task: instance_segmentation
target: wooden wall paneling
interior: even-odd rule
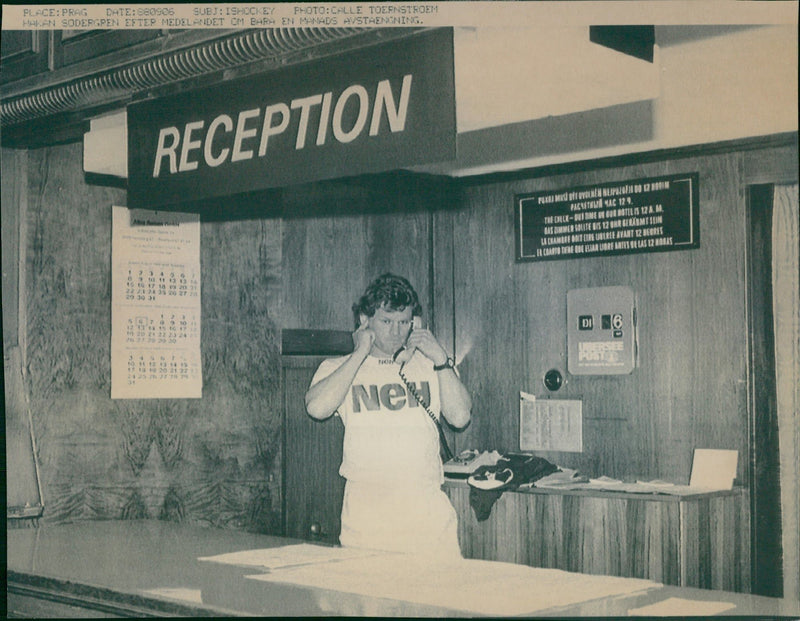
[[[709,500],[710,505],[709,509],[710,515],[714,516],[709,525],[709,538],[711,551],[710,574],[710,584],[712,589],[731,591],[741,590],[742,585],[737,583],[736,574],[730,571],[731,566],[741,566],[741,548],[737,545],[731,545],[730,534],[742,526],[738,518],[739,508],[738,503],[732,501],[726,497],[716,497]]]
[[[454,238],[455,220],[457,216],[455,211],[458,198],[456,187],[446,186],[440,190],[439,198],[436,202],[441,205],[432,212],[431,234],[432,238],[432,266],[433,280],[432,284],[433,314],[431,318],[431,326],[440,342],[456,357],[456,361],[460,362],[462,353],[456,349],[454,321],[455,323],[454,294],[454,246],[456,242]]]
[[[368,238],[366,260],[365,285],[374,278],[383,273],[390,272],[407,278],[418,293],[423,309],[423,318],[427,326],[431,320],[432,294],[430,274],[431,247],[430,238],[430,213],[417,203],[423,198],[402,183],[395,186],[389,184],[387,197],[375,197],[376,201],[383,201],[386,206],[384,213],[369,216],[366,220]]]
[[[473,397],[473,419],[461,440],[463,446],[484,449],[511,449],[517,444],[518,424],[510,414],[518,408],[518,389],[523,382],[528,352],[527,324],[521,320],[518,296],[524,293],[509,285],[513,280],[514,267],[513,258],[513,219],[510,196],[500,195],[494,187],[470,188],[465,207],[458,215],[455,235],[454,279],[456,324],[456,347],[461,356],[460,372]]]
[[[386,270],[408,277],[418,291],[424,308],[430,309],[431,293],[428,272],[430,251],[428,214],[420,208],[414,195],[399,182],[366,184],[330,182],[286,189],[283,198],[284,222],[284,328],[353,329],[352,306],[372,279]]]
[[[234,525],[263,532],[276,532],[280,528],[281,506],[281,446],[282,404],[280,351],[281,283],[282,244],[280,220],[266,217],[262,219],[202,222],[201,235],[202,295],[203,299],[202,336],[204,386],[203,399],[191,408],[191,419],[181,431],[185,459],[179,465],[182,476],[192,480],[195,491],[187,496],[190,506],[198,506],[198,512],[219,525]]]
[[[118,463],[115,458],[117,427],[108,415],[110,366],[108,356],[110,336],[110,206],[112,202],[124,203],[124,194],[117,190],[90,188],[83,184],[80,144],[71,144],[51,149],[29,151],[27,177],[28,208],[24,225],[28,232],[21,242],[25,267],[23,301],[26,319],[22,327],[27,347],[29,406],[37,436],[45,512],[44,519],[57,521],[68,516],[113,514],[118,506],[111,496],[94,493],[97,486],[108,485],[118,474]]]
[[[557,568],[566,567],[567,553],[564,546],[565,538],[565,496],[558,494],[530,494],[522,496],[527,506],[527,517],[529,524],[529,534],[527,543],[529,564],[536,567]]]
[[[746,382],[747,364],[745,284],[745,191],[741,177],[741,154],[729,154],[692,161],[690,165],[701,170],[700,194],[701,248],[692,253],[694,289],[691,303],[694,308],[692,341],[695,345],[691,361],[693,380],[690,386],[693,403],[690,419],[691,423],[684,448],[687,474],[692,448],[720,448],[737,450],[739,455],[737,474],[740,481],[746,484],[748,440],[744,431],[747,427],[747,391]]]
[[[658,546],[660,562],[660,567],[651,559],[649,575],[653,575],[657,581],[672,584],[680,584],[680,547],[679,543],[680,531],[680,504],[673,502],[647,504],[647,520],[646,524],[651,550]],[[736,534],[728,532],[729,537]]]
[[[5,485],[5,497],[8,517],[26,519],[30,517],[38,517],[41,511],[42,503],[38,481],[39,477],[34,451],[35,441],[34,430],[31,429],[23,376],[23,367],[19,347],[7,347],[4,356],[3,382],[4,394]]]
[[[575,532],[570,532],[572,528],[565,528],[565,552],[570,566],[579,567],[586,565],[588,573],[604,573],[604,568],[616,564],[613,558],[606,559],[601,555],[604,551],[605,539],[602,529],[606,520],[605,514],[608,509],[608,499],[602,497],[598,498],[590,498],[587,507],[583,507],[584,498],[574,496],[569,498],[565,511],[579,520],[579,526]],[[627,532],[615,543],[616,547],[625,549],[627,545]],[[611,554],[619,554],[618,549]]]
[[[25,199],[26,159],[26,152],[8,149],[3,149],[0,185],[0,202],[3,206],[1,215],[2,227],[2,320],[4,353],[8,347],[19,345],[18,327],[19,309],[20,219],[25,210],[23,203]]]
[[[525,533],[527,529],[524,506],[517,494],[502,494],[493,503],[486,519],[479,519],[473,507],[470,488],[466,486],[446,486],[445,490],[459,517],[459,538],[462,554],[465,558],[492,560],[508,562],[524,562],[527,537]],[[483,492],[473,492],[478,495]],[[485,500],[480,500],[481,506]]]
[[[462,554],[464,558],[481,558],[473,552],[475,539],[472,535],[472,521],[470,517],[471,509],[469,505],[469,500],[468,491],[462,487],[450,486],[445,486],[443,489],[454,508],[458,517],[458,539]]]
[[[446,491],[459,517],[459,541],[461,546],[462,554],[465,558],[470,558],[492,560],[498,560],[495,551],[488,542],[493,525],[489,520],[478,521],[470,503],[470,490],[464,487],[459,488],[447,488]]]
[[[314,420],[307,414],[303,397],[315,370],[324,357],[318,356],[284,357],[283,371],[284,389],[284,431],[286,451],[284,462],[285,499],[284,506],[284,532],[286,536],[325,541],[331,543],[337,542],[341,526],[341,514],[344,480],[338,473],[338,467],[331,468],[332,464],[340,465],[342,457],[342,444],[344,429],[340,419],[336,417],[323,421]]]
[[[564,528],[564,542],[566,561],[565,569],[569,571],[580,571],[585,564],[586,573],[592,573],[593,568],[587,561],[588,556],[583,547],[591,544],[592,538],[591,524],[585,525],[584,521],[589,513],[581,514],[580,504],[583,499],[568,495],[565,499]],[[594,513],[591,521],[597,520],[599,523],[599,514]],[[594,505],[603,502],[599,499],[592,499]],[[594,573],[598,573],[595,567]]]
[[[797,134],[795,133],[793,139],[795,145],[769,149],[759,149],[745,152],[743,158],[743,180],[745,184],[750,185],[770,183],[771,184],[789,184],[798,182],[800,167],[798,160]]]
[[[307,328],[352,329],[353,321],[350,308],[364,284],[366,234],[362,217],[358,213],[370,204],[366,193],[337,183],[317,183],[284,189],[282,197],[283,223],[283,328]]]
[[[455,340],[454,277],[454,221],[456,217],[456,210],[460,195],[455,184],[443,180],[432,191],[431,204],[432,208],[430,229],[432,252],[430,265],[432,306],[429,325],[439,341],[460,365],[463,353],[457,349]],[[456,454],[470,446],[464,442],[464,430],[454,431],[447,425],[442,425],[452,452]],[[465,386],[472,397],[473,387],[465,382]],[[461,379],[466,382],[463,373]]]
[[[528,518],[528,505],[524,496],[519,494],[503,494],[493,509],[495,525],[493,532],[496,542],[496,548],[498,560],[522,564],[529,564],[528,548],[526,544],[529,539],[530,520]]]
[[[478,558],[494,560],[505,560],[501,553],[509,548],[501,549],[501,544],[507,544],[514,532],[512,526],[498,520],[498,515],[502,516],[512,512],[507,506],[514,504],[515,499],[508,495],[504,494],[497,499],[492,509],[492,516],[487,520],[476,522],[475,527],[470,534],[471,538],[477,536],[473,546],[473,553]]]
[[[4,364],[3,375],[5,426],[6,503],[8,515],[37,516],[9,520],[8,527],[29,527],[37,524],[42,504],[35,453],[35,429],[31,425],[29,402],[25,380],[27,351],[24,330],[19,329],[26,325],[24,241],[27,237],[27,151],[2,149],[2,178],[0,182],[2,234],[2,331]]]
[[[631,576],[648,576],[652,579],[667,584],[680,584],[680,571],[679,552],[680,530],[679,502],[641,501],[632,500],[629,504],[629,521],[631,535],[628,542],[628,558],[631,564],[629,568]]]
[[[703,498],[692,505],[697,511],[701,532],[706,536],[699,536],[699,534],[695,534],[700,541],[699,552],[699,558],[696,575],[697,582],[691,586],[697,586],[701,588],[712,588],[711,572],[713,560],[711,530],[711,518],[718,519],[711,514],[711,498]]]
[[[435,296],[435,278],[438,273],[434,252],[440,231],[434,230],[434,212],[443,208],[442,201],[453,200],[447,193],[448,181],[441,178],[405,173],[387,176],[387,181],[381,182],[379,186],[384,196],[384,209],[370,219],[373,242],[369,260],[374,263],[373,273],[370,278],[384,271],[390,271],[408,278],[418,293],[423,309],[424,320],[427,327],[437,330],[441,327],[436,325],[435,303],[439,303]]]
[[[572,506],[566,509],[569,513],[569,527],[564,529],[568,534],[568,564],[570,570],[593,574],[618,575],[628,575],[626,561],[630,544],[628,540],[625,518],[625,500],[614,498],[598,498],[571,496],[569,502]]]
[[[619,423],[627,430],[625,441],[638,449],[634,452],[636,462],[623,465],[643,478],[674,478],[675,482],[686,483],[680,474],[686,471],[685,455],[678,445],[663,451],[665,439],[675,438],[675,426],[691,412],[691,404],[687,389],[692,379],[692,368],[684,362],[692,357],[694,344],[688,329],[694,319],[692,305],[684,302],[692,298],[693,275],[692,264],[694,252],[647,253],[624,258],[630,263],[630,282],[636,297],[638,344],[638,366],[625,382],[627,390],[623,393],[627,414]],[[620,179],[646,177],[657,173],[650,167],[640,165],[627,168]],[[681,172],[691,172],[691,168],[682,168]],[[648,506],[648,512],[656,509]]]
[[[732,553],[732,568],[730,582],[733,591],[749,593],[753,591],[751,579],[752,568],[750,539],[751,527],[750,498],[750,491],[745,487],[740,494],[734,500],[735,511],[733,524],[729,526],[734,533],[740,533],[744,535],[738,538]],[[729,540],[720,540],[718,544],[723,552],[723,559],[729,559],[724,555],[729,549]]]
[[[628,542],[628,550],[626,567],[628,576],[649,575],[654,571],[660,574],[660,537],[658,543],[651,538],[651,534],[656,534],[652,530],[654,520],[651,510],[647,503],[630,502],[627,508],[626,527],[626,542]],[[659,508],[655,508],[656,513]]]
[[[745,345],[743,333],[742,208],[739,158],[732,153],[523,180],[465,186],[454,239],[470,239],[470,245],[455,245],[455,279],[456,339],[462,351],[469,350],[461,370],[470,381],[475,368],[476,408],[468,439],[476,448],[515,450],[518,446],[518,392],[523,389],[544,398],[579,398],[584,402],[584,453],[539,453],[557,464],[580,469],[593,476],[664,478],[679,483],[687,483],[694,447],[736,448],[744,457],[747,446],[743,437]],[[514,264],[513,196],[519,193],[693,171],[700,172],[701,247],[697,250]],[[630,285],[637,295],[640,365],[628,376],[567,376],[567,384],[554,396],[546,392],[540,378],[549,367],[567,368],[565,323],[566,291],[573,287]]]
[[[354,248],[364,248],[364,234],[356,218],[320,218],[285,220],[283,280],[283,328],[296,328],[353,329],[351,306],[363,288],[364,256],[359,252],[354,252]]]
[[[699,564],[701,543],[696,535],[700,530],[701,526],[698,513],[695,505],[682,504],[680,508],[680,584],[690,586],[696,586],[700,583],[697,571]]]
[[[642,256],[640,281],[657,283],[649,288],[646,295],[639,293],[637,303],[637,315],[639,339],[639,368],[633,372],[647,378],[640,380],[635,415],[645,423],[640,432],[647,438],[650,461],[640,475],[645,477],[662,478],[673,477],[675,482],[688,483],[687,463],[692,454],[682,445],[686,440],[688,423],[693,411],[693,392],[689,389],[693,381],[693,367],[685,361],[693,359],[695,345],[691,329],[694,319],[694,309],[692,304],[694,283],[691,252],[676,252]]]
[[[740,185],[738,155],[730,154],[709,158],[700,158],[670,163],[664,173],[698,170],[700,174],[700,248],[694,251],[650,255],[668,263],[672,269],[646,289],[649,294],[662,286],[673,287],[673,298],[663,306],[655,305],[640,310],[640,343],[652,345],[651,355],[642,359],[652,366],[651,382],[669,381],[669,391],[663,400],[659,394],[652,413],[654,448],[669,446],[668,450],[653,450],[653,463],[649,475],[657,477],[671,476],[676,483],[688,483],[693,448],[732,448],[739,451],[741,461],[747,450],[741,432],[744,401],[741,382],[744,377],[745,358],[741,327],[743,319],[743,271],[741,216],[743,206],[736,192]],[[648,338],[647,323],[652,314],[651,326],[666,318],[669,327],[656,339]],[[665,359],[670,366],[662,366]]]
[[[513,278],[512,239],[507,233],[514,229],[510,200],[502,200],[493,186],[468,188],[464,195],[463,211],[456,220],[454,238],[462,242],[454,245],[454,307],[456,315],[456,346],[463,356],[460,369],[463,378],[473,391],[473,420],[462,441],[467,446],[486,449],[499,448],[509,444],[508,438],[516,433],[508,414],[517,404],[517,398],[509,398],[509,392],[499,389],[519,382],[518,374],[522,364],[515,364],[525,359],[527,338],[520,332],[526,325],[516,316],[517,308],[512,302],[516,289],[508,289],[504,284]]]
[[[445,489],[459,517],[459,539],[464,557],[518,563],[585,573],[645,578],[666,584],[747,591],[747,565],[748,531],[742,528],[742,520],[747,504],[747,495],[741,487],[732,492],[688,498],[651,496],[605,492],[592,493],[584,492],[562,493],[548,490],[505,492],[493,503],[486,519],[478,520],[470,499],[472,491],[465,483],[446,483]]]
[[[733,503],[721,501],[712,497],[710,501],[710,514],[717,517],[709,523],[709,536],[711,551],[710,574],[710,583],[712,588],[724,590],[731,590],[732,584],[727,584],[728,588],[724,588],[730,577],[726,575],[726,567],[723,556],[728,555],[734,556],[737,547],[731,545],[725,546],[726,533],[735,525],[735,507]]]
[[[711,543],[708,537],[700,537],[700,533],[709,533],[709,506],[708,499],[703,499],[696,502],[683,504],[681,508],[681,584],[688,586],[700,588],[711,588]],[[729,545],[733,544],[733,540],[729,540]]]
[[[183,520],[276,533],[280,517],[280,370],[277,319],[279,312],[280,226],[267,222],[201,222],[201,251],[203,310],[202,336],[204,397],[197,400],[110,400],[111,204],[126,204],[124,191],[86,185],[81,167],[81,145],[77,143],[28,152],[28,208],[25,242],[25,296],[30,405],[37,434],[46,520],[141,518]]]

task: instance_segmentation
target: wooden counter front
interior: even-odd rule
[[[743,488],[686,496],[601,491],[528,489],[504,492],[495,502],[487,519],[479,522],[470,503],[470,488],[465,481],[447,480],[444,487],[459,516],[459,539],[464,557],[511,562],[546,568],[556,568],[574,572],[645,578],[666,584],[750,593],[750,528],[747,509],[748,495]]]

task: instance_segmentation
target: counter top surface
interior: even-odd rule
[[[7,531],[7,566],[10,575],[17,574],[28,584],[46,585],[55,589],[53,581],[84,585],[125,595],[150,598],[157,602],[177,602],[192,607],[204,607],[201,596],[201,586],[212,578],[217,569],[197,561],[198,557],[250,549],[276,547],[297,541],[272,536],[208,527],[177,524],[153,520],[131,521],[92,521]]]
[[[244,577],[259,572],[249,569],[197,561],[198,558],[245,550],[270,548],[302,542],[292,539],[206,527],[155,521],[99,521],[7,531],[7,562],[9,583],[33,585],[102,598],[118,595],[140,605],[145,600],[156,610],[171,603],[186,606],[179,613],[194,609],[200,614],[278,614],[282,615],[369,614],[436,616],[458,615],[460,611],[447,607],[454,597],[444,598],[442,605],[377,595],[363,591],[360,587],[335,589],[315,582],[306,575],[305,581],[279,580],[252,580]],[[617,615],[652,604],[665,605],[668,600],[698,605],[702,602],[727,603],[728,609],[723,614],[747,615],[800,616],[800,604],[777,599],[716,591],[670,587],[639,580],[632,591],[611,596],[537,610],[537,616]],[[465,565],[484,572],[464,579],[477,584],[494,570],[523,578],[527,572],[583,584],[597,584],[599,577],[484,561],[465,561]],[[342,582],[346,567],[354,567],[352,563],[339,565],[332,583]]]

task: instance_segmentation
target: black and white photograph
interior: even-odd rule
[[[649,618],[726,616],[800,620],[800,206],[798,188],[798,3],[784,0],[506,1],[403,2],[3,3],[0,36],[0,161],[5,442],[7,618],[266,617]]]

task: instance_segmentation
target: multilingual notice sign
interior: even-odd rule
[[[516,220],[517,261],[538,261],[689,249],[699,247],[699,224],[698,173],[684,174],[632,180],[525,194],[515,196]]]

